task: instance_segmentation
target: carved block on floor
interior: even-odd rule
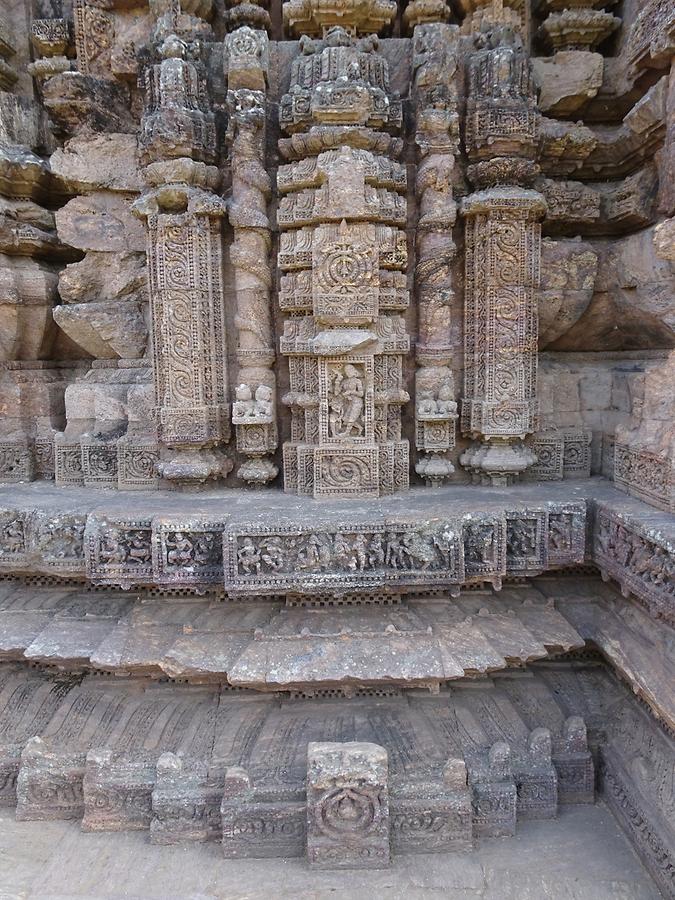
[[[246,858],[298,857],[304,855],[306,840],[306,804],[304,798],[293,792],[263,792],[263,796],[257,796],[247,772],[239,767],[228,767],[225,774],[225,784],[221,809],[223,852],[227,858]]]
[[[223,779],[215,777],[203,760],[193,760],[168,752],[160,756],[156,769],[156,780],[152,794],[152,821],[150,827],[151,842],[155,844],[173,844],[183,842],[200,842],[219,839],[222,835],[220,807],[223,796]]]
[[[469,782],[472,786],[473,824],[474,837],[497,837],[515,834],[516,826],[517,790],[513,775],[513,767],[510,748],[504,741],[498,741],[489,750],[484,759],[469,765]]]
[[[309,863],[312,868],[378,868],[388,865],[390,859],[389,834],[388,757],[384,748],[372,743],[323,743],[313,742],[308,745],[307,803],[307,850]]]
[[[391,848],[393,852],[443,852],[472,849],[472,810],[471,795],[467,783],[467,772],[464,760],[453,758],[446,763],[441,782],[412,781],[401,790],[392,790],[390,798],[390,814]]]
[[[558,802],[572,804],[593,803],[595,798],[595,771],[593,759],[588,748],[586,724],[580,716],[570,716],[565,720],[562,737],[558,749],[554,751],[553,760],[558,777]]]
[[[152,816],[151,799],[155,776],[155,758],[144,759],[142,753],[122,754],[107,750],[92,750],[87,753],[83,785],[84,801],[84,816],[81,828],[86,831],[108,831],[141,830],[149,828]]]
[[[17,785],[17,820],[58,820],[81,819],[84,813],[83,783],[86,753],[77,751],[61,751],[53,749],[37,736],[29,740],[22,753]]]
[[[557,812],[558,792],[558,784],[557,775],[551,760],[552,749],[550,732],[545,727],[533,729],[529,737],[526,751],[517,762],[515,776],[517,792],[517,819],[522,820],[555,818]]]

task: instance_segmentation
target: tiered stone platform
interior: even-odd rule
[[[305,595],[330,598],[360,595],[390,595],[439,589],[456,593],[464,586],[489,583],[498,589],[504,578],[521,578],[592,562],[661,618],[673,621],[675,531],[671,517],[619,492],[603,478],[573,482],[517,485],[504,490],[492,487],[450,487],[431,492],[419,489],[359,505],[356,501],[317,501],[281,493],[211,488],[200,493],[139,492],[130,497],[113,491],[57,486],[46,483],[0,486],[0,571],[13,574],[41,574],[127,588],[146,585],[164,589],[179,586],[181,590],[221,588],[229,597]]]
[[[377,816],[392,852],[467,849],[482,837],[513,834],[520,821],[554,817],[559,804],[593,802],[595,779],[639,847],[648,835],[652,846],[651,868],[662,886],[672,886],[668,847],[672,847],[673,831],[659,777],[635,777],[635,765],[648,747],[655,776],[669,760],[673,742],[597,660],[543,662],[524,669],[463,681],[436,694],[412,689],[364,689],[347,704],[327,691],[308,699],[297,693],[272,695],[214,685],[200,686],[89,674],[83,677],[27,668],[25,663],[0,663],[0,804],[17,806],[18,819],[81,819],[85,830],[148,830],[153,843],[221,840],[225,856],[301,856],[312,846],[314,818],[330,821],[335,797],[309,795],[314,770],[308,770],[308,749],[329,746],[369,748],[375,740],[385,755],[384,783],[377,799],[356,784],[353,799],[366,823]],[[371,831],[352,829],[346,850],[357,850]],[[366,856],[366,865],[382,862]]]

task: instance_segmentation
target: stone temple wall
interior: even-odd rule
[[[517,820],[554,816],[560,802],[590,802],[601,790],[667,896],[675,895],[672,762],[675,599],[675,10],[671,1],[542,0],[10,0],[0,11],[0,799],[24,818],[82,818],[86,828],[148,828],[154,842],[219,839],[230,856],[305,855],[315,867],[382,866],[397,852],[449,850],[515,831]]]

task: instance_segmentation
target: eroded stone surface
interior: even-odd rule
[[[380,866],[403,852],[462,850],[556,816],[559,803],[591,803],[596,780],[665,894],[673,893],[670,675],[675,617],[673,552],[673,165],[675,141],[674,20],[668,0],[604,9],[597,3],[412,0],[184,1],[137,6],[124,0],[12,0],[10,15],[0,15],[0,482],[0,798],[25,819],[80,818],[87,830],[147,830],[155,844],[219,840],[225,857],[305,856],[316,866]],[[630,685],[642,703],[628,698],[609,671]]]

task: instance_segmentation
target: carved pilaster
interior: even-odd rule
[[[73,11],[75,29],[75,39],[78,71],[84,75],[92,74],[98,75],[110,70],[110,56],[115,36],[115,30],[114,19],[110,12],[95,3],[91,3],[87,0],[74,0]]]
[[[529,188],[539,169],[534,162],[539,122],[530,64],[519,38],[508,28],[497,27],[483,36],[484,48],[469,58],[466,134],[467,151],[471,164],[467,173],[478,190],[465,199],[461,209],[466,222],[465,293],[465,367],[462,432],[479,440],[462,455],[461,462],[476,479],[506,485],[537,459],[521,441],[536,428],[536,384],[538,321],[536,291],[538,287],[541,250],[540,221],[547,209],[543,195]]]
[[[229,137],[231,145],[232,194],[229,206],[229,217],[234,229],[234,237],[230,252],[234,273],[237,307],[235,320],[238,337],[237,359],[239,367],[232,422],[235,426],[238,451],[248,457],[236,474],[252,484],[267,483],[276,477],[278,469],[269,458],[278,445],[276,414],[276,379],[272,369],[275,359],[270,303],[272,277],[270,260],[271,230],[266,207],[271,193],[270,179],[265,167],[265,146],[267,39],[265,32],[243,27],[227,36],[228,78]]]
[[[144,73],[147,107],[142,127],[141,143],[148,189],[134,205],[135,214],[147,221],[148,278],[153,334],[153,367],[158,435],[161,449],[158,467],[163,478],[181,482],[200,482],[227,474],[233,465],[221,451],[230,434],[222,271],[221,217],[226,213],[225,201],[214,193],[220,177],[216,167],[204,164],[215,159],[215,132],[213,116],[209,109],[205,77],[197,56],[198,50],[171,34],[161,45],[162,60]]]
[[[9,61],[16,54],[15,39],[10,23],[9,18],[4,14],[0,14],[0,90],[6,91],[10,91],[18,79],[17,73]]]
[[[409,398],[403,387],[403,358],[410,348],[403,317],[389,314],[406,308],[405,168],[383,153],[398,150],[398,145],[378,128],[400,129],[402,105],[389,94],[387,61],[378,53],[377,37],[355,39],[343,27],[332,27],[332,4],[303,4],[303,28],[327,30],[324,41],[301,40],[302,52],[293,65],[290,91],[280,101],[280,123],[292,137],[279,142],[282,155],[297,161],[281,167],[278,174],[280,242],[280,306],[294,315],[286,321],[280,351],[289,357],[290,390],[283,400],[291,408],[291,440],[284,445],[284,488],[319,497],[376,497],[408,486],[408,445],[401,437],[401,407]],[[345,25],[357,33],[374,22],[387,4],[352,3],[345,15]],[[299,3],[285,4],[286,19],[299,12]]]
[[[447,25],[418,25],[414,31],[413,48],[415,71],[414,90],[419,158],[416,182],[418,204],[416,281],[419,315],[415,406],[416,448],[421,454],[415,469],[430,484],[439,485],[455,471],[446,454],[455,447],[455,427],[457,412],[453,374],[451,368],[451,307],[454,295],[451,269],[456,250],[452,235],[456,212],[451,179],[459,138],[459,127],[455,84],[456,80],[458,29]]]

